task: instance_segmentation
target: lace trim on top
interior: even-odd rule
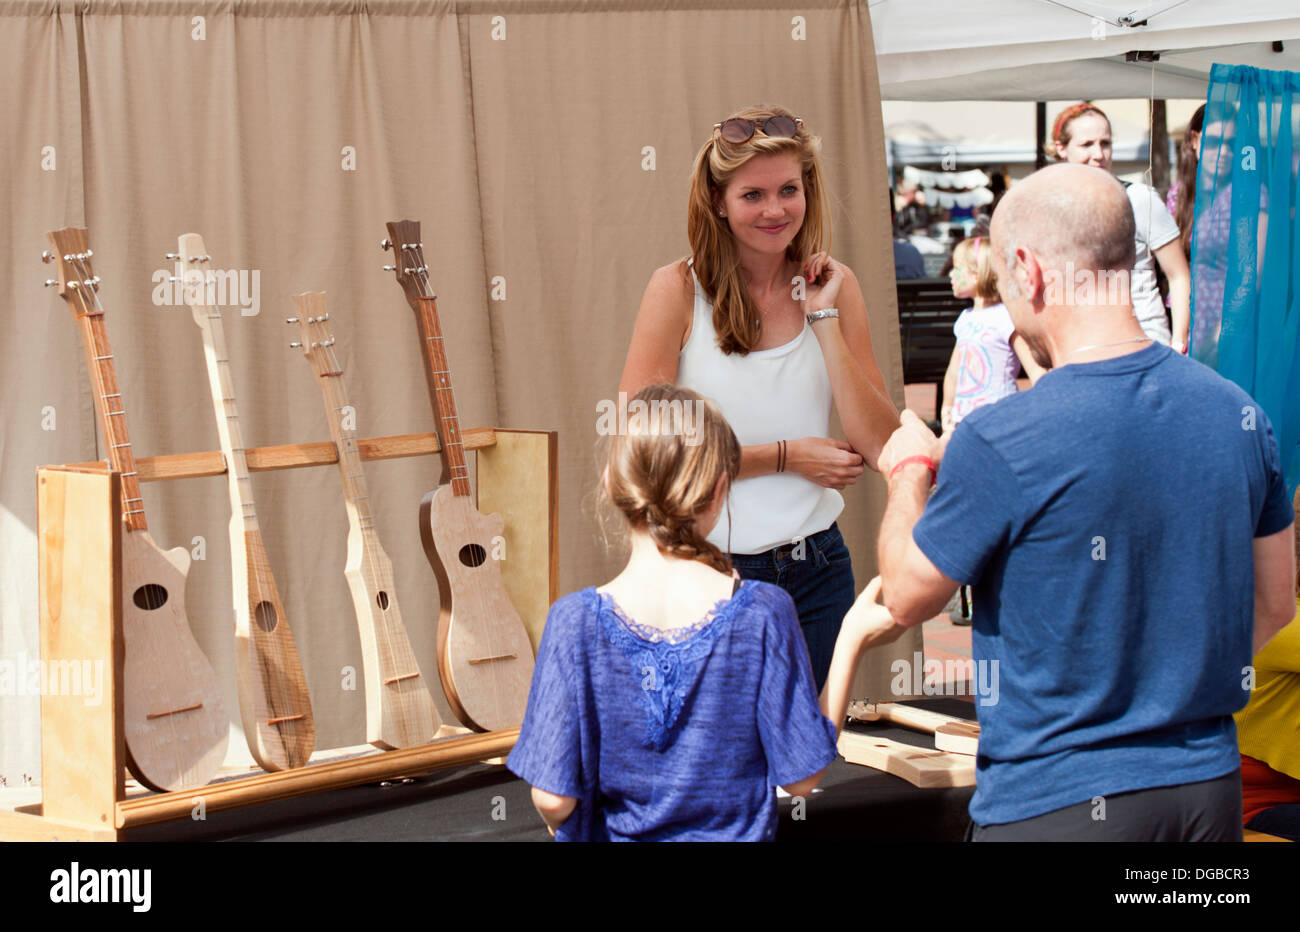
[[[639,691],[646,714],[646,725],[643,745],[661,752],[670,743],[682,706],[699,671],[701,663],[710,653],[715,642],[733,613],[725,611],[748,590],[743,586],[729,598],[720,600],[698,621],[688,626],[669,629],[656,628],[634,622],[610,595],[594,590],[599,600],[599,619],[606,637],[632,661],[639,680]]]

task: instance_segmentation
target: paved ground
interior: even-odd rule
[[[969,626],[957,626],[951,623],[947,613],[957,611],[959,599],[955,595],[943,614],[923,624],[924,649],[927,660],[935,659],[945,663],[945,692],[949,692],[957,687],[956,675],[961,675],[948,663],[971,659],[971,630]],[[905,385],[905,405],[926,421],[937,418],[936,387],[932,384]]]

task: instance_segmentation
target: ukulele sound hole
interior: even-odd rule
[[[255,607],[255,617],[257,625],[265,632],[269,633],[274,630],[278,622],[277,612],[273,604],[268,601],[262,601]]]
[[[389,599],[385,591],[380,591],[376,598],[377,603],[381,610],[387,611],[389,603]]]
[[[138,608],[148,611],[156,610],[162,607],[168,600],[168,592],[163,586],[156,584],[147,584],[136,589],[132,597],[134,603]]]
[[[475,543],[470,543],[461,548],[458,554],[459,559],[463,565],[470,567],[476,567],[482,565],[486,560],[486,549],[480,545]]]

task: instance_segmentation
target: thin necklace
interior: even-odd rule
[[[1141,336],[1118,341],[1089,345],[1077,348],[1068,355],[1072,357],[1075,354],[1086,351],[1137,342],[1150,341],[1152,338]]]

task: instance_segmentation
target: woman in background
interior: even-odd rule
[[[1124,184],[1134,213],[1136,258],[1130,281],[1130,293],[1136,317],[1147,336],[1182,353],[1187,352],[1190,311],[1190,274],[1176,224],[1155,190],[1141,183]],[[1067,108],[1058,115],[1053,128],[1052,140],[1058,160],[1093,165],[1110,172],[1112,161],[1111,125],[1105,113],[1086,101]],[[1155,268],[1157,264],[1168,280],[1172,329],[1157,287]]]

